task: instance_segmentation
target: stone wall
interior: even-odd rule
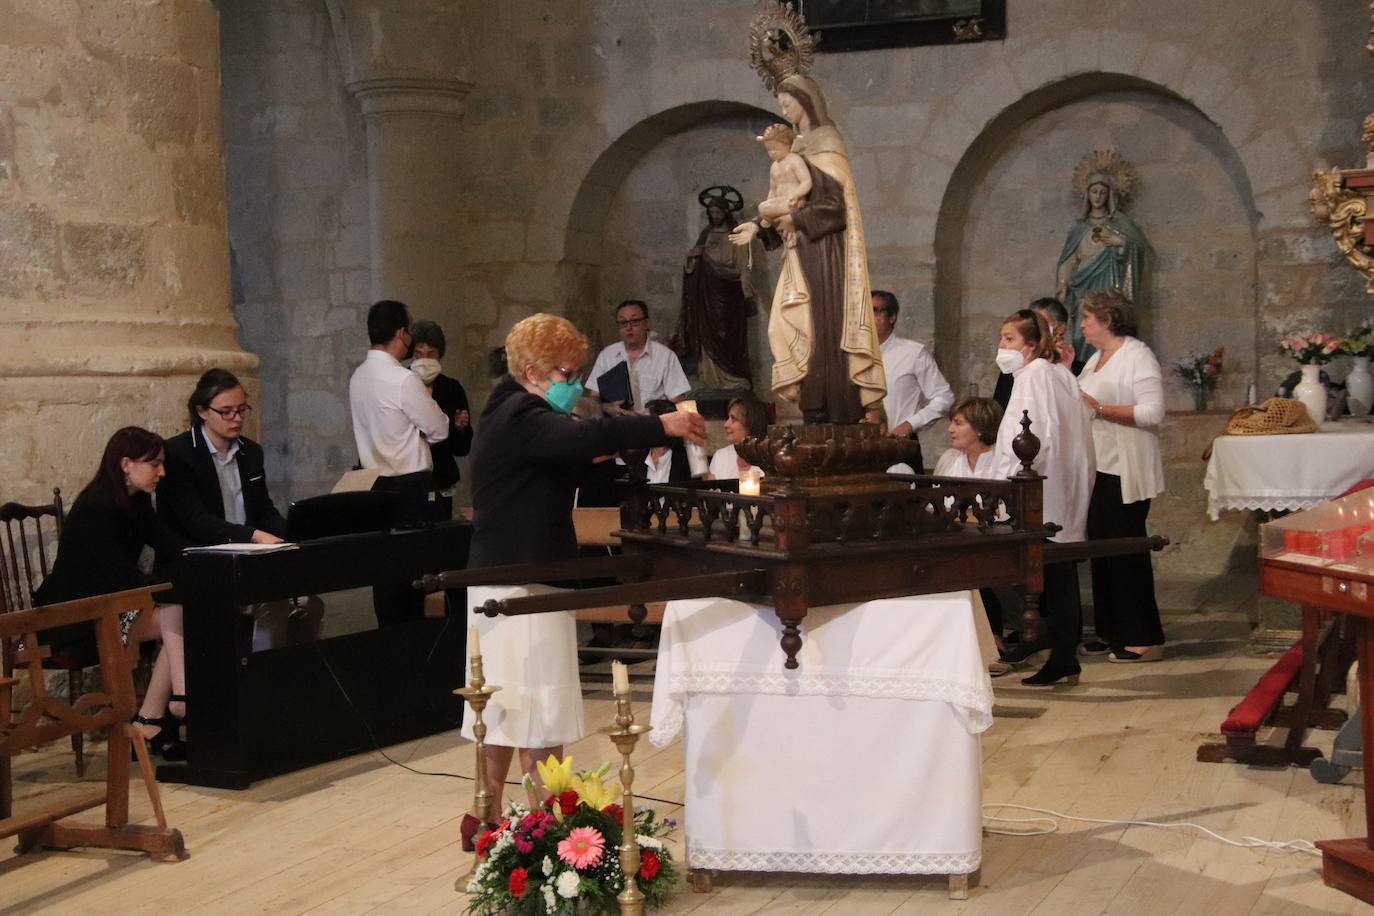
[[[1288,369],[1272,349],[1279,334],[1307,323],[1341,328],[1369,310],[1359,277],[1342,265],[1324,229],[1313,223],[1304,205],[1313,167],[1359,164],[1358,122],[1372,108],[1370,62],[1361,45],[1369,24],[1364,5],[1255,0],[1240,17],[1229,6],[1169,0],[1148,4],[1068,0],[1011,10],[1008,40],[974,45],[818,55],[815,72],[826,88],[831,112],[847,136],[864,211],[872,276],[902,298],[900,333],[934,342],[952,380],[987,382],[989,317],[1046,289],[1075,204],[1067,188],[1073,166],[1092,147],[1114,146],[1141,169],[1144,185],[1133,213],[1154,245],[1156,272],[1150,326],[1162,359],[1225,342],[1229,372],[1220,400],[1234,402],[1253,372],[1266,390]],[[712,171],[699,164],[718,125],[776,107],[745,62],[744,38],[751,5],[725,0],[673,5],[611,0],[568,5],[535,0],[457,5],[331,0],[336,43],[315,39],[253,71],[264,99],[357,67],[307,58],[354,55],[359,48],[390,48],[390,65],[437,78],[458,66],[472,83],[452,164],[464,181],[456,238],[441,250],[458,264],[451,298],[432,307],[452,340],[449,366],[482,400],[484,355],[516,320],[539,309],[565,310],[596,336],[610,337],[605,308],[621,288],[653,289],[671,303],[671,272],[690,236],[692,202],[703,174],[715,181],[756,181],[765,163],[731,153]],[[1201,524],[1203,495],[1192,471],[1170,478],[1183,520]],[[351,108],[326,125],[337,156],[358,157],[362,144]],[[626,235],[616,221],[645,204],[672,212],[652,233]],[[294,480],[323,479],[325,455],[295,456]],[[226,59],[259,42],[254,28],[226,33]],[[239,173],[235,150],[254,118],[230,117],[231,178]],[[289,357],[301,343],[286,337],[260,346],[269,363]],[[328,289],[325,314],[358,309],[348,290]],[[293,371],[281,381],[290,390],[322,391],[322,375],[298,382]],[[273,449],[298,432],[267,429]],[[316,341],[350,333],[326,323]],[[288,297],[274,292],[262,306],[281,310]],[[291,141],[264,141],[289,158]],[[309,2],[289,5],[319,22]],[[226,73],[226,110],[237,103]],[[1174,388],[1170,404],[1184,407],[1184,393]]]
[[[61,485],[69,503],[97,466],[106,439],[121,425],[138,424],[168,435],[185,428],[184,401],[200,371],[217,364],[243,373],[250,387],[255,360],[239,349],[230,310],[220,121],[218,21],[210,0],[152,0],[138,3],[2,3],[0,37],[0,438],[1,500],[37,501]]]

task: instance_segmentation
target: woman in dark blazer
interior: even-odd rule
[[[572,512],[576,484],[594,458],[628,449],[665,445],[678,436],[702,444],[705,424],[698,414],[671,412],[660,417],[642,416],[575,418],[571,413],[582,392],[580,375],[587,356],[588,341],[567,319],[541,313],[515,324],[506,341],[509,372],[495,387],[480,417],[471,465],[474,518],[469,568],[560,560],[578,555]],[[524,772],[534,774],[534,763],[584,734],[574,618],[571,612],[491,618],[474,614],[470,617],[480,636],[486,678],[503,686],[488,708],[486,748],[488,785],[499,812],[505,779],[517,748]],[[542,586],[522,588],[469,588],[469,609],[491,598],[530,593]],[[464,817],[460,831],[466,849],[481,825],[474,811]]]
[[[424,382],[449,421],[449,433],[447,439],[429,444],[433,463],[433,483],[435,494],[433,505],[434,522],[452,519],[452,491],[461,478],[456,458],[469,455],[473,437],[468,401],[465,390],[459,381],[442,373],[440,362],[446,353],[446,339],[440,326],[433,321],[421,320],[413,323],[410,330],[413,342],[413,357],[411,368]]]
[[[139,557],[145,546],[152,546],[162,558],[178,555],[185,544],[157,517],[150,498],[164,475],[164,442],[158,435],[135,426],[118,430],[107,443],[96,475],[77,497],[64,523],[53,568],[35,593],[35,602],[45,605],[111,593],[168,580],[166,575],[145,576],[139,569]],[[125,640],[162,640],[144,702],[134,722],[147,739],[159,735],[169,710],[179,718],[185,715],[185,676],[181,605],[158,603],[147,621],[132,613],[120,623]],[[90,622],[53,628],[39,633],[39,640],[54,650],[95,639]],[[153,743],[167,759],[184,759],[184,747]]]

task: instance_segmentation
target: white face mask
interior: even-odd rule
[[[414,358],[409,366],[410,370],[418,375],[426,385],[430,385],[441,372],[441,365],[439,360],[431,358]]]
[[[999,348],[996,357],[996,364],[1001,371],[1010,374],[1024,367],[1026,363],[1025,358],[1020,350],[1007,348]]]

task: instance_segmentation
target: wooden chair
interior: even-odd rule
[[[19,854],[41,847],[60,849],[90,847],[144,851],[158,861],[181,860],[187,856],[181,832],[168,826],[146,743],[140,733],[129,724],[136,707],[130,668],[130,656],[120,637],[119,615],[135,610],[148,615],[154,610],[153,593],[170,586],[160,585],[105,595],[0,615],[0,640],[24,643],[15,656],[32,698],[14,722],[7,714],[0,726],[0,760],[6,764],[21,751],[30,750],[68,734],[97,729],[109,729],[106,785],[96,791],[83,786],[79,794],[51,793],[43,796],[41,803],[18,815],[9,810],[0,812],[0,837],[17,836]],[[46,693],[44,664],[50,651],[35,639],[40,628],[90,621],[94,625],[102,680],[95,692],[81,695],[71,704]],[[136,758],[152,806],[155,825],[129,824],[130,748]],[[74,822],[70,816],[102,805],[106,810],[103,824]],[[0,679],[0,712],[8,712],[14,678]],[[7,793],[0,800],[8,807],[11,802]]]
[[[52,504],[27,505],[11,502],[0,505],[0,579],[0,613],[24,610],[34,607],[33,594],[51,569],[64,519],[64,510],[59,488],[54,488]],[[67,671],[69,703],[79,696],[85,669],[99,664],[95,645],[64,648],[43,661],[44,669]],[[78,731],[70,736],[78,777],[85,773],[84,736]],[[16,645],[13,640],[5,640],[0,647],[3,663],[0,675],[10,676],[14,669]]]

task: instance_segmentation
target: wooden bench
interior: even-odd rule
[[[1327,708],[1332,694],[1344,691],[1345,674],[1353,658],[1343,616],[1312,607],[1304,607],[1303,638],[1287,650],[1262,676],[1219,727],[1225,742],[1204,743],[1197,748],[1196,759],[1201,762],[1235,762],[1247,764],[1307,766],[1321,754],[1320,750],[1302,745],[1308,728],[1338,729],[1347,717],[1342,710]],[[1288,729],[1283,745],[1261,744],[1255,739],[1259,729],[1268,726]],[[1289,706],[1282,705],[1286,693],[1297,692],[1295,702]]]

